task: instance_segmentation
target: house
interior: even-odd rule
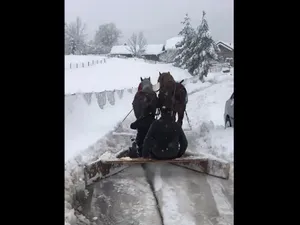
[[[129,45],[128,47],[125,43],[124,45],[113,46],[109,54],[111,56],[118,56],[129,57],[133,57],[133,55],[131,51],[130,50]]]
[[[176,45],[180,43],[183,39],[185,37],[181,36],[175,36],[177,37],[173,37],[167,40],[166,39],[165,46],[165,50],[167,51],[171,50],[175,50],[177,48]]]
[[[178,44],[182,41],[184,37],[182,36],[176,36],[171,38],[167,40],[166,41],[164,47],[164,53],[160,55],[160,60],[167,63],[171,63],[175,61],[174,60],[177,54]]]
[[[159,57],[164,51],[164,45],[162,44],[148,44],[150,45],[146,45],[145,48],[144,52],[142,53],[142,57],[148,60],[159,61]]]
[[[234,49],[233,44],[224,42],[222,41],[220,41],[215,44],[219,47],[220,51],[219,56],[220,58],[223,62],[228,61],[233,61]]]
[[[141,54],[143,58],[150,60],[159,61],[159,55],[164,52],[163,47],[164,49],[164,45],[162,44],[148,44],[150,45],[146,45],[144,50],[142,54]],[[109,55],[111,56],[115,56],[120,57],[120,56],[127,57],[133,57],[133,55],[131,51],[130,52],[130,48],[128,45],[124,44],[124,45],[113,46],[111,50]],[[138,47],[137,48],[138,50]]]

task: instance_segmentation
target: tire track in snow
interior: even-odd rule
[[[181,211],[182,208],[189,209],[189,204],[182,205],[183,201],[177,201],[179,200],[177,195],[176,188],[178,188],[178,185],[174,186],[174,184],[169,185],[169,183],[162,179],[162,166],[155,166],[151,165],[149,166],[145,166],[147,172],[152,174],[150,183],[151,182],[153,186],[153,193],[156,197],[158,205],[158,209],[160,210],[162,219],[162,224],[167,225],[175,224],[186,225],[196,225],[194,221],[191,219],[192,217],[188,211],[184,212]]]
[[[154,192],[158,200],[160,209],[162,213],[164,222],[165,225],[172,225],[176,224],[187,225],[219,225],[224,224],[223,218],[220,214],[214,197],[212,193],[213,191],[208,183],[206,179],[206,175],[191,171],[187,169],[167,164],[161,165],[147,165],[148,170],[152,171],[153,177]],[[229,217],[227,224],[233,224]]]
[[[233,210],[232,206],[228,200],[224,193],[225,188],[222,184],[218,178],[207,176],[206,179],[211,188],[212,194],[216,203],[217,208],[221,217],[219,221],[220,224],[232,224],[233,218]]]
[[[143,163],[142,167],[144,170],[147,182],[149,183],[151,190],[156,202],[157,210],[159,214],[161,220],[161,224],[164,225],[164,218],[159,204],[159,200],[156,194],[156,192],[154,184],[154,179],[156,175],[157,174],[152,174],[154,173],[150,170],[146,168],[148,167],[144,164]]]

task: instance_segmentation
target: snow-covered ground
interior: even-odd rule
[[[65,55],[65,70],[74,69],[90,66],[94,65],[98,63],[104,63],[103,59],[106,58],[104,55]]]
[[[140,77],[150,77],[152,82],[152,83],[156,83],[160,72],[165,72],[170,71],[176,80],[180,80],[185,78],[190,77],[189,73],[178,68],[174,68],[174,67],[168,64],[153,64],[147,63],[143,60],[135,59],[108,58],[104,64],[100,64],[90,67],[71,70],[65,70],[65,94],[69,94],[83,92],[98,92],[106,90],[122,89],[126,88],[137,87],[140,81]]]
[[[117,122],[122,120],[131,109],[131,102],[133,97],[133,93],[129,93],[126,89],[120,98],[117,93],[114,93],[114,106],[107,102],[101,110],[98,104],[96,94],[92,94],[90,105],[85,99],[83,94],[70,95],[65,97],[65,161],[66,161],[75,156],[81,151],[93,144],[108,132],[113,129]]]
[[[75,95],[66,95],[65,108],[65,152],[66,160],[65,185],[65,223],[74,224],[77,219],[86,220],[82,215],[75,216],[72,206],[76,189],[82,188],[82,165],[95,160],[105,153],[109,157],[110,153],[126,148],[130,143],[127,137],[113,136],[112,132],[131,109],[131,104],[136,88],[132,91],[131,87],[137,87],[140,77],[151,77],[153,83],[157,82],[158,72],[170,71],[177,81],[189,77],[187,72],[167,64],[148,64],[139,60],[129,59],[118,59],[110,58],[106,63],[87,68],[66,71],[65,80],[66,80],[65,93],[79,93]],[[233,70],[230,74],[216,73],[209,74],[205,83],[197,82],[195,78],[186,79],[185,84],[189,94],[189,99],[187,110],[193,130],[186,133],[189,143],[189,150],[213,155],[233,163],[233,129],[224,129],[223,115],[225,103],[233,91]],[[117,90],[114,94],[114,105],[109,104],[107,99],[105,104],[101,110],[97,100],[97,93],[93,94],[90,105],[80,92],[100,92],[106,90],[122,89],[123,88],[131,88],[122,92]],[[222,200],[218,191],[221,186],[208,178],[207,181],[215,191],[213,195],[220,215],[232,216],[232,208]],[[164,205],[162,211],[166,217],[170,216],[169,220],[165,221],[165,224],[178,223],[191,220],[191,215],[185,216],[181,213],[177,218],[172,216],[181,212],[180,206],[170,206]],[[167,198],[176,197],[176,188],[169,187],[161,190],[161,195]],[[135,119],[132,113],[122,124],[121,129],[129,132],[129,123]],[[171,181],[163,180],[165,188],[169,186]],[[183,126],[187,127],[186,119]],[[156,179],[163,179],[160,175]],[[161,185],[160,181],[156,184]]]

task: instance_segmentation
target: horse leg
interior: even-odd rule
[[[184,110],[180,110],[178,113],[178,119],[177,123],[182,127],[184,115],[184,111],[186,110],[182,109]]]
[[[176,112],[174,111],[172,111],[172,118],[175,123],[176,120]]]

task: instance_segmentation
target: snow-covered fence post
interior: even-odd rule
[[[84,69],[84,62],[82,62],[82,66]]]
[[[76,63],[76,68],[78,68],[78,63]]]
[[[70,70],[71,68],[72,62],[71,64],[70,62]]]

